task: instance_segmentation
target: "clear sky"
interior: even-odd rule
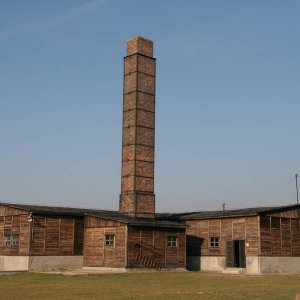
[[[300,171],[300,1],[253,0],[187,1],[95,0],[31,1],[0,0],[0,201],[4,202],[111,209],[118,209],[120,186],[123,59],[126,40],[135,35],[140,35],[153,40],[157,62],[155,189],[158,211],[192,211],[222,208],[222,202],[229,208],[293,204],[296,200],[294,174]]]

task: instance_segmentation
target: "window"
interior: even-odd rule
[[[10,236],[9,235],[5,235],[4,237],[3,244],[4,247],[10,247],[11,243]]]
[[[168,236],[167,239],[167,243],[168,247],[177,247],[177,237],[175,236]]]
[[[4,235],[3,244],[4,247],[19,246],[19,235],[17,234],[13,235]]]
[[[112,246],[114,245],[115,235],[113,234],[109,234],[105,235],[105,245],[108,246]]]
[[[210,247],[217,248],[215,247],[219,247],[219,237],[210,237]]]
[[[19,235],[12,235],[12,246],[18,246],[19,244]]]

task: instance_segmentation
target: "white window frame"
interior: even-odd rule
[[[176,236],[168,236],[167,239],[167,246],[172,248],[177,247],[177,241],[178,237]]]
[[[19,246],[19,235],[17,234],[15,234],[11,236],[11,246]]]
[[[3,246],[6,247],[11,247],[11,236],[9,235],[4,235],[3,240]]]
[[[115,234],[105,234],[105,246],[114,246],[115,242]]]
[[[220,244],[220,237],[219,237],[213,236],[215,237],[210,237],[210,247],[213,248],[219,248]]]

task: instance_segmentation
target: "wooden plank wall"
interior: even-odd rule
[[[187,240],[191,242],[187,246],[187,255],[215,256],[226,256],[226,244],[228,240],[245,240],[246,244],[246,255],[258,255],[259,251],[259,228],[258,217],[255,216],[251,217],[245,217],[199,220],[190,220],[185,222],[190,226],[187,229]],[[220,237],[220,242],[219,247],[214,248],[210,246],[210,237]]]
[[[295,218],[276,217],[270,216],[265,216],[260,218],[260,225],[261,247],[260,254],[263,256],[300,256],[300,220]]]
[[[84,236],[84,242],[83,265],[91,267],[126,267],[126,241],[127,227],[126,225],[116,221],[100,219],[92,217],[85,217]],[[105,234],[115,234],[115,242],[113,246],[105,246]]]
[[[30,245],[30,254],[33,255],[49,256],[60,255],[82,255],[83,251],[83,218],[77,217],[42,215],[34,215],[30,237],[31,242]]]
[[[135,257],[137,252],[151,259],[155,262],[160,264],[161,267],[176,268],[185,268],[185,260],[186,240],[185,229],[158,228],[146,227],[128,226],[128,247],[127,252],[128,262],[128,266],[137,268],[140,267],[146,267],[136,262]],[[177,236],[177,247],[167,247],[167,236]]]
[[[20,215],[24,214],[23,215],[27,214],[28,216],[29,214],[30,213],[23,210],[13,208],[2,205],[0,205],[0,216],[7,216]]]
[[[28,214],[26,212],[18,210],[8,209],[1,207],[0,208],[0,255],[29,255],[29,241],[30,227],[30,223],[27,222],[27,218]],[[3,243],[4,235],[8,235],[10,236],[15,234],[19,236],[19,246],[4,247]]]
[[[0,254],[7,255],[82,255],[83,251],[83,218],[77,217],[60,216],[40,215],[34,215],[32,222],[28,222],[27,219],[29,212],[0,205]],[[19,237],[19,246],[4,247],[3,242],[4,235],[13,235],[18,233]]]
[[[300,216],[300,210],[298,209],[293,209],[295,210],[285,211],[280,213],[268,214],[268,216],[280,217],[293,218],[299,218]]]
[[[92,217],[86,217],[85,221],[84,238],[84,260],[83,265],[93,267],[146,267],[136,262],[135,257],[137,251],[141,254],[146,256],[152,259],[163,267],[185,267],[185,229],[178,230],[174,229],[154,228],[129,226],[115,221],[100,219]],[[178,246],[173,248],[167,247],[167,236],[178,236]],[[115,240],[114,246],[105,246],[105,234],[115,234]],[[136,244],[142,245],[140,247],[136,248]]]

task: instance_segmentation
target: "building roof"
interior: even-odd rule
[[[0,202],[0,205],[2,205],[13,208],[22,210],[39,214],[63,215],[74,216],[81,216],[83,217],[86,212],[93,211],[93,209],[74,208],[64,207],[47,206],[33,205],[22,204],[4,203]]]
[[[251,216],[260,215],[264,215],[283,212],[292,210],[296,209],[300,209],[300,205],[290,205],[288,206],[266,207],[259,207],[239,209],[230,210],[212,211],[207,211],[191,212],[175,214],[161,214],[160,218],[166,218],[170,220],[175,220],[179,221],[183,220],[202,219],[221,218],[230,217]]]
[[[84,215],[90,216],[101,219],[106,219],[113,220],[130,225],[135,226],[157,227],[174,228],[186,228],[187,226],[179,221],[163,219],[155,217],[154,219],[150,218],[140,218],[142,217],[137,218],[129,217],[118,212],[113,212],[116,214],[112,215],[111,213],[107,213],[107,215],[105,211],[98,211],[100,212],[92,213],[87,213]]]
[[[38,214],[58,215],[65,216],[75,216],[79,217],[90,216],[101,219],[113,220],[130,225],[135,226],[163,227],[172,228],[184,228],[186,227],[181,221],[197,219],[210,219],[232,217],[254,216],[259,215],[265,215],[298,209],[300,209],[300,205],[295,205],[271,207],[259,207],[239,209],[230,210],[212,211],[187,212],[185,213],[157,213],[154,219],[150,218],[135,218],[127,216],[116,211],[91,209],[49,206],[29,205],[21,204],[1,203],[0,201],[0,205],[2,205]]]
[[[22,204],[2,203],[0,201],[0,205],[3,205],[9,207],[26,211],[30,213],[31,212],[34,214],[42,214],[62,216],[75,216],[79,217],[90,216],[101,219],[113,220],[130,225],[135,226],[159,227],[174,228],[184,228],[187,226],[177,221],[176,221],[159,218],[151,219],[153,218],[135,218],[127,216],[116,211],[89,209],[78,208],[60,207],[49,206],[29,205]]]

